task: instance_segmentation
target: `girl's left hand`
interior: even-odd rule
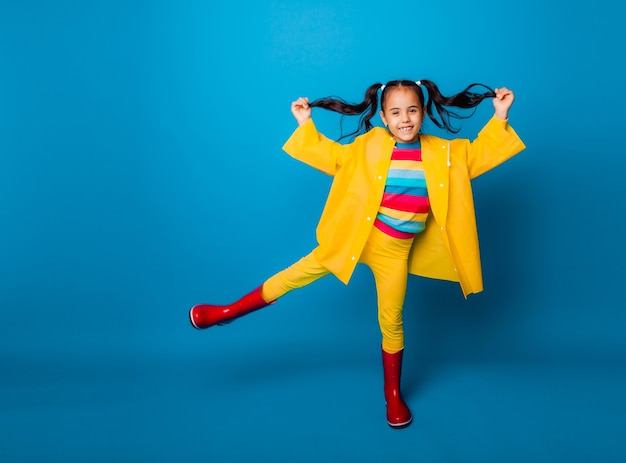
[[[496,117],[504,120],[508,119],[508,112],[514,100],[514,96],[513,92],[505,87],[500,88],[496,88],[495,91],[496,96],[493,100],[493,103]]]

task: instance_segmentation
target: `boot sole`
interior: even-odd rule
[[[388,422],[388,425],[393,429],[402,429],[407,427],[412,423],[413,419],[412,416],[411,419],[406,422],[402,423],[394,424]]]

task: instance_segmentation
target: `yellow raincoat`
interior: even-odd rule
[[[459,282],[464,295],[481,292],[483,287],[479,248],[472,191],[470,181],[522,151],[526,147],[508,122],[493,116],[473,142],[466,139],[447,140],[431,135],[420,134],[423,164],[431,208],[431,212],[424,231],[416,235],[409,258],[409,272],[416,275]],[[283,147],[289,155],[325,173],[334,177],[316,232],[319,245],[313,252],[317,260],[345,284],[349,282],[369,235],[382,199],[395,140],[385,128],[377,127],[358,137],[351,143],[343,144],[330,140],[318,132],[313,121],[309,119],[293,133]]]

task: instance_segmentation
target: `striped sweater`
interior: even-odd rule
[[[419,141],[411,144],[397,143],[393,151],[383,198],[374,225],[383,232],[391,236],[402,239],[411,239],[418,233],[424,230],[426,219],[430,210],[430,206],[422,162],[421,153],[421,145]]]

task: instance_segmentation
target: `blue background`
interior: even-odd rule
[[[626,36],[619,2],[513,1],[386,2],[321,0],[221,2],[1,0],[0,5],[0,457],[7,462],[229,461],[616,462],[626,459],[624,260],[624,74],[620,63]],[[188,307],[199,302],[226,303],[261,284],[263,280],[308,252],[315,245],[314,231],[331,179],[288,157],[280,148],[296,125],[288,109],[293,98],[335,95],[359,102],[369,84],[399,78],[432,79],[448,94],[474,82],[514,89],[516,98],[509,120],[528,146],[525,152],[474,182],[486,291],[464,300],[457,284],[410,277],[405,314],[407,338],[403,383],[415,420],[411,427],[396,432],[385,425],[378,331],[372,274],[360,267],[347,287],[330,277],[286,296],[273,306],[225,327],[199,332],[189,327]],[[488,101],[464,125],[460,136],[472,138],[494,111]],[[339,135],[339,116],[316,110],[313,118],[329,137]]]

